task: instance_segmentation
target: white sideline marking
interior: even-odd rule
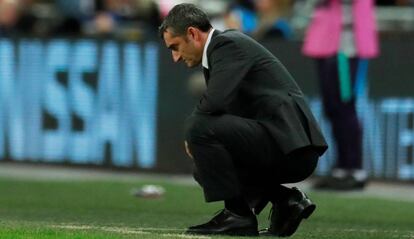
[[[118,227],[111,227],[99,226],[77,225],[69,225],[71,224],[66,225],[62,224],[64,225],[49,225],[54,228],[74,230],[100,230],[108,232],[113,232],[123,234],[152,234],[152,232],[160,232],[164,231],[173,232],[173,231],[182,232],[183,230],[184,229],[170,228],[140,228]],[[158,236],[171,238],[172,236],[181,238],[196,239],[209,239],[212,237],[202,236],[192,235],[188,235],[176,233],[177,234],[171,233],[163,233],[165,234],[161,234]]]
[[[145,232],[141,230],[137,229],[128,228],[122,227],[100,227],[96,226],[80,225],[51,225],[51,227],[56,228],[62,229],[79,230],[100,230],[108,232],[114,232],[124,234],[150,234],[149,232]]]
[[[113,232],[123,234],[147,235],[151,234],[155,232],[161,232],[158,236],[165,238],[169,238],[174,237],[174,238],[197,239],[212,239],[208,236],[196,235],[190,235],[182,234],[183,229],[173,228],[142,228],[120,227],[98,226],[81,225],[65,224],[59,224],[57,225],[49,225],[50,227],[55,228],[73,230],[99,230],[109,232]],[[368,233],[391,233],[396,234],[391,238],[399,238],[414,239],[414,231],[401,230],[383,230],[379,229],[349,228],[329,228],[325,229],[318,229],[322,232],[325,231],[335,232],[339,231],[343,232]],[[163,232],[169,232],[167,233],[162,233]],[[173,233],[176,231],[178,233]]]
[[[123,234],[134,234],[138,235],[147,234],[145,235],[151,234],[155,232],[171,232],[169,233],[162,233],[158,235],[161,237],[169,238],[173,237],[177,238],[196,239],[211,239],[211,237],[198,235],[190,235],[182,234],[183,229],[171,228],[141,228],[119,227],[95,226],[84,225],[80,225],[63,224],[59,225],[50,225],[51,227],[56,228],[74,230],[99,230],[109,232],[113,232]],[[330,228],[328,229],[322,229],[318,231],[329,231],[334,232],[338,231],[345,232],[349,232],[376,233],[392,233],[397,234],[392,237],[394,238],[401,238],[414,239],[414,231],[387,230],[375,229],[367,229],[361,228],[357,229],[353,228]],[[178,233],[174,233],[175,230]]]
[[[191,235],[179,234],[174,234],[168,233],[170,234],[161,234],[161,236],[171,238],[171,236],[183,238],[198,239],[209,239],[212,237],[202,236]]]
[[[335,231],[333,232],[339,231],[343,232],[370,233],[393,233],[398,235],[394,235],[393,238],[400,238],[402,237],[410,239],[414,239],[414,231],[400,230],[391,230],[371,229],[366,229],[362,228],[358,229],[350,228],[331,228],[327,229],[322,229],[318,231]]]

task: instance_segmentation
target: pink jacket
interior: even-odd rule
[[[340,44],[340,40],[342,15],[342,9],[340,0],[329,0],[328,6],[319,7],[315,10],[312,21],[307,30],[302,51],[306,55],[312,57],[330,57],[337,53]],[[353,7],[354,29],[355,42],[358,56],[362,58],[372,58],[377,56],[379,52],[378,47],[378,42],[374,12],[373,0],[353,0]]]

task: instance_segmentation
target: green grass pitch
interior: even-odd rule
[[[187,226],[204,222],[212,217],[213,213],[222,207],[221,203],[206,204],[203,200],[201,189],[197,186],[174,182],[167,179],[119,180],[61,180],[57,181],[41,180],[17,179],[2,177],[0,181],[0,239],[8,238],[12,239],[21,238],[74,238],[78,239],[103,238],[140,238],[144,239],[167,238],[238,238],[236,237],[208,236],[191,236],[182,234]],[[317,209],[310,219],[304,221],[296,233],[290,238],[330,238],[370,238],[374,239],[407,238],[414,238],[414,202],[363,197],[353,194],[341,194],[325,192],[308,192],[310,196],[317,205]],[[162,185],[166,190],[165,196],[158,199],[150,199],[138,198],[131,195],[131,189],[139,187],[145,184],[155,184]],[[260,228],[268,226],[267,214],[269,206],[266,211],[259,216]]]

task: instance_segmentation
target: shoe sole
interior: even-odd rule
[[[239,236],[259,236],[259,234],[257,230],[249,228],[236,228],[238,229],[234,229],[227,231],[222,232],[218,231],[200,230],[190,230],[186,231],[186,234],[208,235],[220,235]]]
[[[309,199],[306,199],[297,205],[292,209],[292,213],[288,220],[287,219],[288,223],[286,223],[283,227],[279,236],[283,237],[287,237],[290,236],[295,233],[302,220],[305,219],[309,218],[316,208],[316,205],[312,203]]]
[[[258,230],[242,228],[240,229],[233,230],[227,233],[227,235],[238,236],[259,236]]]

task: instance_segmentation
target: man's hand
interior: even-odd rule
[[[192,159],[194,159],[193,156],[190,151],[188,145],[187,141],[184,141],[185,149],[186,152],[188,156]]]

